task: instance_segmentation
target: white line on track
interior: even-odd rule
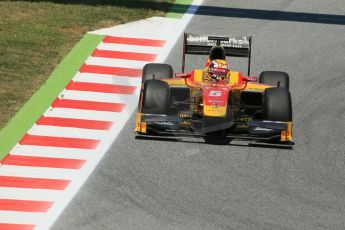
[[[12,155],[31,156],[43,157],[47,157],[73,159],[79,159],[86,160],[92,157],[96,152],[95,150],[81,149],[64,148],[52,147],[40,146],[22,145],[18,145],[17,147],[12,149],[11,152]]]
[[[119,103],[127,103],[125,102],[135,100],[138,98],[137,97],[134,93],[133,95],[121,94],[104,93],[96,92],[84,91],[68,90],[64,90],[61,95],[63,99],[79,100],[88,101],[100,102]]]
[[[40,189],[17,188],[4,187],[0,187],[0,195],[1,199],[9,199],[20,200],[41,201],[55,201],[59,199],[63,195],[62,191],[58,190]]]
[[[104,50],[115,51],[128,52],[141,53],[154,54],[158,54],[160,53],[162,48],[160,47],[145,46],[129,45],[120,44],[108,43],[103,43],[103,42],[97,46],[97,49]]]
[[[138,88],[141,84],[141,78],[131,77],[126,77],[110,75],[101,74],[81,73],[77,73],[73,79],[73,81],[80,82],[96,83],[103,84],[122,85],[138,86]]]
[[[49,168],[41,167],[16,166],[14,165],[1,165],[0,175],[5,176],[9,176],[30,177],[37,178],[58,179],[63,179],[72,180],[75,178],[79,178],[80,174],[80,170],[70,169]]]
[[[39,213],[25,212],[5,211],[0,211],[0,223],[19,224],[35,224],[44,218],[45,218],[46,213]]]
[[[147,61],[140,61],[128,60],[109,58],[93,57],[89,57],[86,61],[85,63],[89,65],[95,65],[109,67],[121,67],[137,69],[141,69],[145,66],[144,65],[148,63]]]
[[[44,136],[59,137],[74,138],[91,139],[100,140],[104,139],[108,132],[107,131],[99,130],[94,130],[77,128],[63,127],[51,126],[41,125],[37,125],[35,124],[28,132],[28,134],[35,135]]]
[[[84,119],[89,120],[110,121],[117,121],[122,122],[121,118],[122,118],[121,114],[116,112],[101,111],[83,110],[79,109],[61,108],[50,108],[52,109],[45,111],[44,116],[54,117],[65,118]]]

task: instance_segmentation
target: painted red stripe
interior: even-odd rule
[[[89,65],[85,64],[80,68],[79,72],[82,73],[87,73],[104,74],[120,76],[135,77],[141,77],[142,73],[142,70],[140,69],[127,68],[119,67],[100,66],[96,65]]]
[[[74,109],[91,110],[103,111],[118,112],[122,112],[125,106],[125,104],[119,103],[99,102],[87,101],[79,100],[61,99],[57,98],[53,103],[51,106],[54,108],[70,108]]]
[[[87,129],[104,130],[108,130],[112,127],[112,122],[104,121],[89,120],[79,119],[64,118],[52,117],[47,117],[43,116],[35,123],[38,125],[56,126],[63,127],[69,127]]]
[[[7,165],[23,166],[36,167],[44,167],[55,168],[76,169],[80,169],[86,161],[85,160],[73,159],[60,158],[42,157],[29,156],[13,155],[9,154],[4,160],[3,158],[2,164]]]
[[[35,227],[35,225],[21,224],[12,224],[4,223],[0,223],[0,229],[3,230],[33,230]]]
[[[67,90],[89,91],[96,92],[108,93],[125,94],[133,94],[137,87],[133,86],[119,85],[106,84],[96,83],[82,82],[78,82],[70,81],[70,82],[66,87]]]
[[[136,38],[120,37],[110,36],[106,36],[103,40],[104,43],[108,43],[125,44],[130,45],[147,46],[162,47],[165,45],[166,41],[162,40],[146,39]]]
[[[63,190],[69,185],[70,181],[68,180],[55,179],[35,178],[18,177],[10,176],[0,176],[0,187],[10,187],[21,188],[42,189]]]
[[[50,208],[52,206],[53,202],[43,201],[20,200],[6,199],[0,199],[0,210],[7,211],[11,211],[30,212],[47,212]]]
[[[97,49],[93,52],[92,56],[95,57],[111,58],[122,59],[131,60],[142,61],[146,61],[151,62],[155,61],[155,60],[157,56],[156,54],[140,53],[129,52],[115,51],[101,50]]]
[[[100,142],[99,140],[89,139],[71,138],[61,137],[39,136],[26,134],[21,140],[18,144],[25,145],[35,145],[42,146],[59,147],[70,148],[91,149],[95,149]]]

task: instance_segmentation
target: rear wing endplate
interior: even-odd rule
[[[185,69],[185,58],[186,54],[205,55],[209,55],[212,47],[217,45],[222,46],[225,50],[225,55],[235,57],[243,57],[248,58],[248,76],[250,75],[251,53],[251,36],[243,37],[226,37],[220,36],[198,35],[184,33],[183,55],[182,62],[182,73]]]

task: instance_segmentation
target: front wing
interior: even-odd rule
[[[234,124],[234,120],[229,120],[209,118],[193,119],[175,116],[148,114],[137,113],[136,120],[136,125],[135,132],[140,135],[180,137],[206,137],[211,133],[223,138],[241,139],[268,142],[276,142],[282,144],[286,144],[290,145],[293,144],[292,139],[292,122],[284,122],[257,120],[247,122],[248,130],[244,133],[235,132],[231,129]]]

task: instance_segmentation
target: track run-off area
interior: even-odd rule
[[[63,91],[49,108],[3,161],[0,170],[0,217],[1,229],[84,229],[88,230],[99,229],[257,229],[287,230],[294,229],[344,229],[345,223],[345,65],[345,15],[345,6],[341,0],[264,0],[260,1],[204,0],[199,8],[200,1],[194,1],[190,10],[182,19],[149,19],[150,27],[144,26],[144,21],[93,32],[86,36],[102,36],[98,45]],[[252,75],[258,75],[265,70],[280,70],[290,73],[290,90],[292,95],[295,145],[293,150],[249,146],[244,142],[234,141],[227,145],[208,145],[201,139],[191,138],[172,141],[160,140],[137,140],[134,133],[135,118],[133,112],[136,108],[140,82],[141,67],[148,62],[163,62],[171,64],[176,72],[181,71],[182,41],[181,35],[183,31],[198,34],[253,36]],[[204,65],[204,57],[191,57],[187,58],[187,70]],[[245,61],[229,58],[230,68],[245,70]]]

